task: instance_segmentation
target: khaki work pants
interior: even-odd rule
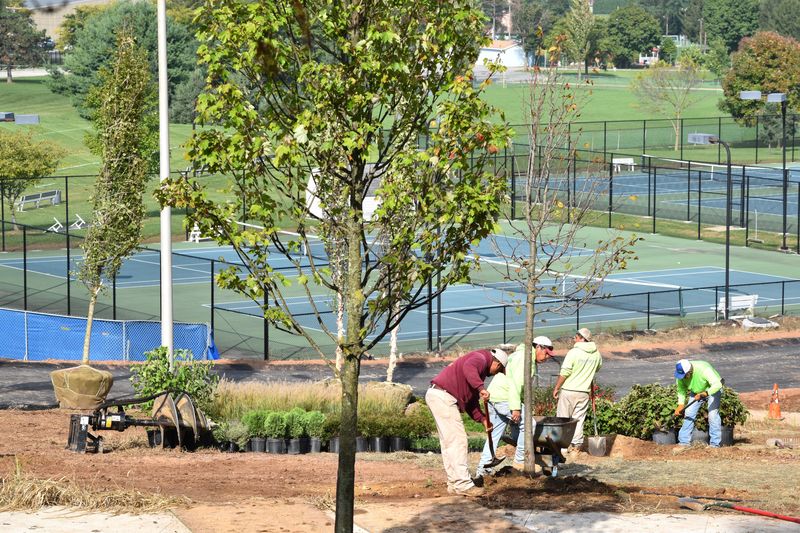
[[[582,392],[560,389],[557,406],[557,416],[573,418],[578,420],[573,438],[571,444],[577,447],[582,446],[584,439],[583,427],[590,401],[590,396],[588,392]]]
[[[446,391],[433,388],[429,388],[425,396],[426,402],[432,413],[435,420],[441,447],[442,458],[447,477],[447,485],[449,490],[467,490],[474,486],[468,470],[468,445],[466,432],[457,405],[456,399]]]

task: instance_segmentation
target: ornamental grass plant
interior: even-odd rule
[[[290,411],[294,408],[299,408],[305,411],[319,411],[325,414],[338,414],[340,410],[341,392],[337,382],[305,383],[266,383],[252,382],[238,383],[223,379],[216,388],[215,394],[208,411],[209,415],[216,420],[225,420],[240,419],[246,412],[259,410],[264,411]],[[359,387],[359,415],[402,414],[411,399],[410,388],[395,386],[379,386],[380,384],[366,384]]]

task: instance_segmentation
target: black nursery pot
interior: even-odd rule
[[[372,437],[370,440],[370,445],[371,451],[381,453],[386,453],[390,451],[390,441],[388,437]]]
[[[320,453],[322,448],[322,439],[315,437],[309,438],[309,449],[310,453]]]
[[[226,443],[227,445],[225,451],[229,453],[235,453],[239,452],[239,445],[235,442],[231,441]]]
[[[301,443],[301,439],[297,438],[288,439],[287,452],[288,454],[293,455],[301,454],[302,452]]]
[[[406,451],[409,447],[409,439],[402,437],[393,436],[389,438],[390,442],[390,447],[391,451]]]
[[[266,439],[259,437],[254,437],[250,439],[250,451],[263,453],[266,452]]]
[[[279,454],[283,454],[287,453],[286,447],[286,443],[285,439],[268,438],[267,441],[267,447],[268,453]]]
[[[328,451],[331,453],[338,453],[339,451],[339,437],[334,437],[329,440],[328,447]]]
[[[367,438],[360,436],[356,437],[356,452],[369,452],[369,442]]]

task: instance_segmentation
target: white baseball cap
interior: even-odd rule
[[[493,358],[497,360],[505,368],[507,364],[509,356],[505,351],[501,349],[496,348],[491,350],[491,354]]]
[[[553,355],[553,343],[548,337],[544,336],[538,336],[533,339],[533,345],[542,347],[548,355]]]

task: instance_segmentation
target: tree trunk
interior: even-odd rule
[[[93,288],[91,292],[88,310],[87,313],[87,320],[83,350],[82,363],[84,365],[88,365],[90,352],[90,343],[94,312],[95,312],[95,307],[99,292],[99,288]]]
[[[680,115],[674,120],[672,122],[673,127],[675,134],[675,140],[674,151],[679,151],[680,147]]]
[[[528,269],[528,276],[526,290],[524,337],[524,361],[523,374],[524,378],[523,397],[524,426],[525,430],[524,439],[525,450],[524,461],[524,471],[529,474],[534,474],[535,470],[534,438],[533,433],[533,386],[531,378],[533,359],[533,350],[532,343],[534,335],[535,300],[536,296],[535,275],[537,247],[536,236],[531,234],[529,243],[530,265]]]
[[[341,372],[343,361],[343,357],[342,342],[344,338],[344,304],[341,293],[337,293],[337,333],[339,341],[336,348],[336,369]]]
[[[397,345],[398,336],[399,328],[399,324],[391,330],[390,339],[390,346],[389,359],[387,371],[387,375],[386,382],[393,382],[393,374],[396,367],[397,361],[397,352],[398,354]]]
[[[357,219],[350,220],[346,230],[348,250],[346,280],[342,287],[347,321],[343,350],[343,365],[341,373],[342,398],[337,480],[335,529],[336,533],[352,533],[353,528],[355,461],[355,443],[357,432],[358,378],[359,377],[361,356],[363,352],[361,314],[362,316],[364,299],[361,283],[362,267],[361,263],[359,223],[362,216],[360,210],[356,210]]]
[[[9,65],[7,67],[7,83],[11,83],[13,82],[12,75],[12,67],[13,66]]]

